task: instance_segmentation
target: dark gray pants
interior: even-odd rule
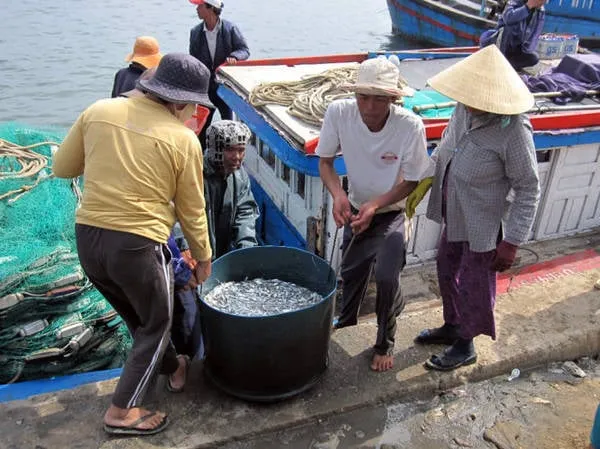
[[[88,278],[119,314],[126,324],[134,339],[133,345],[124,367],[112,400],[113,405],[122,408],[140,407],[149,386],[157,372],[168,374],[174,373],[178,366],[175,350],[170,342],[170,335],[173,312],[172,279],[172,268],[170,262],[170,252],[166,246],[144,237],[133,234],[77,224],[76,229],[77,246],[80,262]]]
[[[400,287],[400,275],[406,260],[406,252],[404,240],[404,213],[390,212],[375,215],[369,228],[355,238],[351,246],[352,232],[350,226],[345,225],[342,249],[345,255],[341,271],[343,285],[340,317],[338,323],[338,328],[357,324],[360,305],[366,293],[371,272],[373,270],[376,283],[376,309],[378,329],[376,342],[374,348],[376,353],[381,355],[392,354],[395,340],[396,320],[405,306]]]

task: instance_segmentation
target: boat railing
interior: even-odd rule
[[[559,15],[564,17],[579,18],[594,21],[600,21],[600,3],[596,0],[550,0],[545,7],[547,14],[554,15]]]

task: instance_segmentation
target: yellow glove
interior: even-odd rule
[[[433,182],[434,177],[428,177],[420,181],[416,187],[408,196],[406,202],[406,214],[408,218],[412,218],[414,215],[417,207],[429,190]]]

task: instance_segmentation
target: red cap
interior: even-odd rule
[[[190,3],[198,5],[203,4],[207,4],[212,6],[218,9],[221,9],[224,3],[220,0],[188,0],[190,1]]]

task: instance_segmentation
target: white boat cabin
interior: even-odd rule
[[[314,58],[248,62],[246,65],[221,67],[220,74],[224,84],[219,88],[219,95],[232,107],[237,119],[244,121],[253,132],[252,143],[248,145],[245,166],[253,180],[253,189],[262,212],[256,229],[263,244],[297,246],[311,250],[337,265],[340,259],[341,229],[336,239],[336,229],[331,213],[332,201],[318,175],[318,157],[309,152],[319,134],[318,128],[304,123],[288,114],[285,106],[271,105],[254,108],[247,101],[250,91],[261,82],[296,80],[305,75],[319,73],[329,68],[361,62],[360,55],[348,55],[346,60],[332,62],[325,57],[316,62]],[[532,240],[552,239],[600,227],[600,104],[598,110],[593,110],[549,113],[534,122],[542,195],[531,236]],[[467,54],[424,51],[394,53],[401,59],[401,73],[413,89],[422,91],[428,78]],[[408,244],[408,264],[415,264],[432,259],[435,255],[441,227],[425,217],[427,196],[419,206],[411,224],[412,230]],[[430,151],[438,142],[444,124],[438,120],[426,121]],[[343,155],[336,162],[339,173],[344,173]],[[585,99],[584,104],[599,104]]]

